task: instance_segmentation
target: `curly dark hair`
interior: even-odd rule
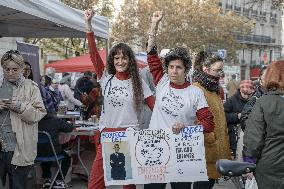
[[[208,68],[213,64],[216,62],[223,61],[223,60],[218,54],[202,51],[200,51],[196,56],[194,64],[194,69],[199,71],[203,71],[203,66]]]
[[[141,111],[142,103],[143,99],[144,99],[142,87],[142,82],[140,77],[138,68],[134,53],[130,47],[126,44],[124,43],[120,43],[112,47],[112,49],[111,49],[108,57],[106,69],[109,74],[115,75],[116,71],[114,64],[114,56],[120,53],[121,52],[124,56],[129,58],[129,61],[128,70],[132,84],[133,88],[133,93],[134,107],[137,113]]]
[[[181,47],[176,47],[178,48],[171,49],[165,56],[164,60],[166,71],[168,70],[169,63],[172,61],[176,60],[180,60],[182,61],[185,68],[185,73],[188,73],[190,69],[192,64],[191,61],[190,57],[188,56],[187,51],[186,49]]]

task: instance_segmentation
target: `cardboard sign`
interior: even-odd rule
[[[104,173],[106,185],[119,185],[136,184],[159,183],[208,181],[205,157],[203,127],[199,125],[185,127],[179,135],[174,134],[169,130],[149,130],[151,129],[135,131],[133,130],[113,132],[104,132],[101,136],[103,147]]]

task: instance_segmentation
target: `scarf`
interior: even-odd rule
[[[207,73],[196,70],[194,70],[193,75],[193,82],[197,82],[207,90],[209,91],[218,93],[219,91],[219,77],[214,76],[207,74]]]
[[[22,74],[19,79],[17,81],[13,82],[8,81],[5,77],[4,79],[6,83],[7,82],[11,83],[11,84],[16,86],[17,87],[21,87],[23,84],[25,80],[25,78]]]

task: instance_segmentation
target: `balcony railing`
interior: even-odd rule
[[[260,44],[269,44],[277,42],[275,41],[277,40],[270,38],[272,37],[267,36],[257,35],[247,35],[243,36],[243,35],[236,34],[236,37],[237,41],[241,42],[242,43]]]

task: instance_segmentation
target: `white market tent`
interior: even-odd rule
[[[75,37],[82,38],[86,36],[85,31],[84,15],[83,11],[69,7],[57,0],[0,0],[0,37],[21,37],[44,38],[62,38]],[[108,18],[101,16],[95,16],[92,23],[94,32],[96,36],[101,38],[108,39],[108,34],[109,27]]]

